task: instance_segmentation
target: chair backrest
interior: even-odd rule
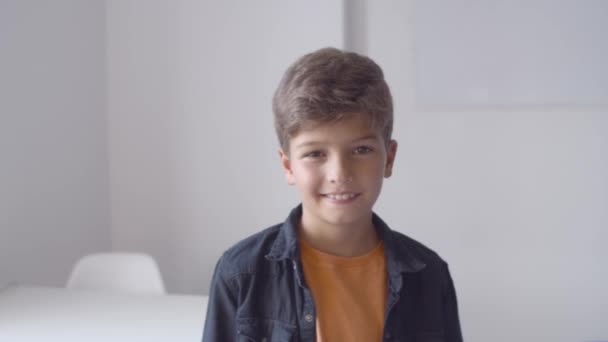
[[[165,290],[161,274],[157,264],[153,258],[147,254],[135,253],[101,253],[84,256],[76,263],[73,269],[67,284],[67,288],[74,289],[106,290],[135,293],[156,294],[165,294]]]

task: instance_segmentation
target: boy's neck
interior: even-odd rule
[[[359,256],[365,254],[377,246],[379,239],[373,225],[370,213],[370,219],[356,224],[351,224],[347,226],[338,226],[311,221],[304,215],[300,218],[298,237],[304,240],[310,246],[322,252],[338,256],[347,257]]]

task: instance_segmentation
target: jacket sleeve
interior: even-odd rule
[[[235,321],[237,305],[236,297],[228,281],[224,278],[223,269],[225,261],[223,255],[216,265],[211,284],[202,341],[205,342],[230,342],[236,340],[236,328]]]
[[[444,320],[446,342],[462,342],[463,340],[460,324],[458,310],[457,299],[454,285],[447,264],[446,264],[444,280]]]

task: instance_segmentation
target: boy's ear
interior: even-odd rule
[[[295,183],[295,178],[294,178],[289,157],[284,151],[282,148],[279,148],[278,151],[281,163],[281,166],[284,172],[286,181],[289,185],[294,185]]]
[[[390,177],[392,174],[392,170],[394,163],[396,155],[398,145],[396,140],[391,140],[388,145],[387,148],[387,153],[385,169],[384,176],[386,178]]]

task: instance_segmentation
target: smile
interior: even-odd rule
[[[323,196],[328,198],[332,200],[339,201],[344,201],[352,199],[358,196],[360,194],[356,193],[331,193],[329,194],[324,194]]]

